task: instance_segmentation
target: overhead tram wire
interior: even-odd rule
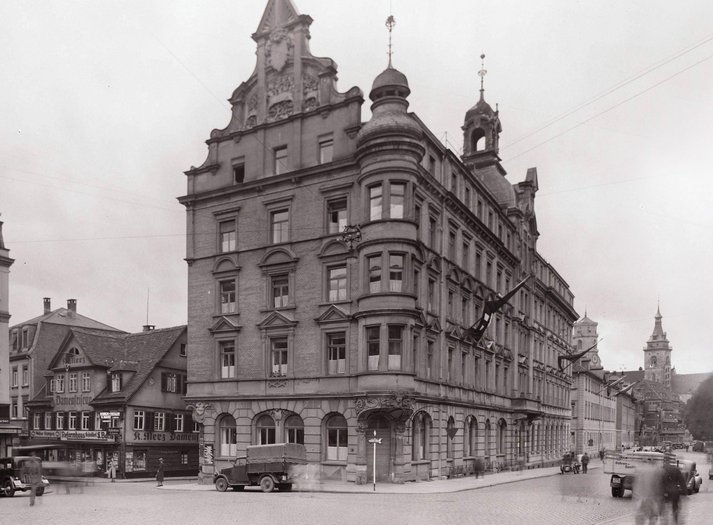
[[[713,40],[713,35],[710,35],[697,43],[689,46],[666,58],[640,71],[633,76],[614,85],[597,95],[561,113],[532,131],[503,146],[501,149],[505,150],[522,141],[540,132],[563,119],[605,97],[667,64],[696,49]]]
[[[520,157],[534,150],[595,119],[602,115],[611,111],[665,83],[679,75],[713,58],[712,54],[682,69],[660,81],[633,95],[588,118],[541,142],[532,147],[521,152],[507,159],[508,162]]]

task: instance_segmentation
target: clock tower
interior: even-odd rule
[[[671,362],[671,353],[673,349],[668,341],[666,332],[662,330],[662,316],[660,312],[660,308],[657,308],[654,329],[643,350],[645,355],[644,362],[644,380],[657,382],[662,384],[669,389],[671,388],[671,377],[672,373]]]
[[[603,369],[598,352],[597,344],[598,340],[597,323],[590,319],[585,311],[584,317],[573,324],[573,344],[575,347],[575,353],[579,353],[590,347],[592,349],[578,361],[581,365],[593,370]]]

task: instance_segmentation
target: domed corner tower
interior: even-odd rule
[[[644,379],[662,384],[669,389],[671,388],[671,356],[672,348],[662,327],[662,316],[660,312],[660,308],[657,308],[657,312],[655,316],[655,324],[654,329],[643,350],[645,355]]]

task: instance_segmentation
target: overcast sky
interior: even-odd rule
[[[294,0],[299,12],[313,16],[311,52],[337,61],[340,92],[357,85],[368,95],[373,78],[386,67],[389,4],[395,17],[393,65],[409,78],[411,109],[455,151],[461,151],[463,115],[477,100],[481,51],[486,53],[486,100],[499,105],[502,124],[501,155],[511,183],[522,181],[529,166],[538,168],[540,190],[536,199],[540,252],[560,272],[575,294],[575,309],[599,323],[600,354],[606,369],[635,369],[643,364],[643,348],[652,331],[659,300],[664,328],[673,347],[673,363],[680,374],[713,370],[710,330],[713,289],[713,145],[713,2],[656,0],[572,1]],[[186,190],[184,171],[203,162],[210,131],[229,123],[229,94],[254,71],[256,46],[250,36],[257,28],[266,0],[26,1],[0,1],[0,211],[6,245],[15,261],[10,274],[11,325],[42,314],[42,297],[51,297],[53,309],[76,297],[79,313],[127,331],[138,331],[147,322],[163,327],[186,323],[185,210],[176,201]],[[362,119],[370,118],[366,103]]]

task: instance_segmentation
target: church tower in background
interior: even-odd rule
[[[672,348],[662,327],[662,316],[660,312],[660,308],[657,308],[654,329],[644,348],[645,357],[644,366],[645,374],[643,379],[656,382],[663,384],[667,389],[671,389],[671,378],[672,374],[671,361],[671,356]]]

